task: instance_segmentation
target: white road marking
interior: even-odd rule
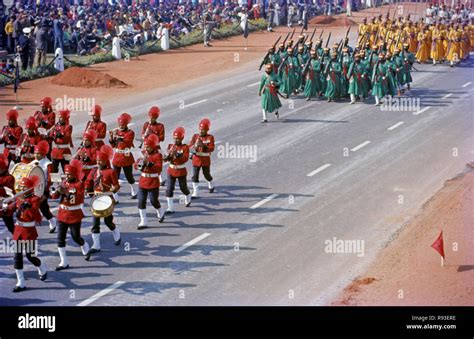
[[[257,85],[260,84],[260,81],[258,82],[247,85],[247,87],[252,87]]]
[[[250,209],[255,209],[261,206],[270,201],[279,195],[277,194],[273,194],[271,195],[257,203],[251,206]]]
[[[308,177],[311,177],[317,174],[318,173],[322,172],[322,171],[331,166],[332,165],[328,163],[328,164],[323,165],[318,168],[315,170],[307,174]]]
[[[91,297],[83,301],[76,306],[86,306],[92,303],[101,297],[106,295],[116,289],[123,285],[126,282],[122,281],[119,281],[101,291],[97,293]]]
[[[183,105],[183,109],[197,104],[202,103],[207,101],[209,99],[204,99],[202,100],[188,104],[189,105]]]
[[[401,125],[405,123],[402,121],[399,122],[388,128],[386,129],[390,131],[395,129]]]
[[[186,243],[182,246],[172,251],[174,253],[179,253],[189,247],[206,238],[212,234],[208,233],[203,233],[203,234],[197,237]]]
[[[461,86],[464,88],[470,85],[471,83],[472,85],[472,82],[468,82],[463,85]]]
[[[453,95],[453,93],[450,93],[446,95],[441,99],[446,99]]]
[[[367,141],[369,140],[365,141],[357,146],[351,149],[351,151],[355,152],[364,147],[370,143],[371,143],[371,141]]]
[[[430,108],[432,107],[430,106],[428,106],[424,108],[419,111],[413,112],[413,115],[418,115],[426,111]]]

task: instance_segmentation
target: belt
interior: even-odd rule
[[[17,226],[26,227],[34,227],[36,224],[36,222],[32,221],[34,222],[24,222],[17,220],[16,224]]]
[[[53,147],[55,148],[64,149],[69,148],[69,144],[57,144],[55,142]]]
[[[69,206],[67,206],[63,204],[60,204],[60,208],[67,211],[71,211],[78,210],[82,209],[83,205],[84,204]]]
[[[201,156],[209,156],[212,154],[210,153],[196,152],[196,155]]]
[[[184,165],[176,165],[170,164],[169,167],[173,169],[181,169],[186,168],[186,165],[182,164]]]
[[[95,140],[96,142],[99,141],[104,141],[104,138],[96,138]]]
[[[111,195],[111,197],[114,193],[109,191],[105,192],[98,191],[94,191],[94,194],[97,195],[103,194],[106,195]]]
[[[90,169],[97,168],[97,165],[84,165],[83,164],[82,169]]]
[[[115,152],[121,154],[131,153],[130,152],[130,148],[127,148],[122,150],[120,149],[115,149]]]
[[[6,145],[6,148],[13,149],[15,149],[19,146],[15,145]]]
[[[155,173],[141,173],[141,176],[147,178],[158,178],[159,176],[159,174]]]

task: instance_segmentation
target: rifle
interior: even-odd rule
[[[300,33],[300,35],[303,35],[304,29],[304,24]]]
[[[320,34],[319,39],[320,40],[321,39],[324,32],[324,28]]]
[[[378,59],[376,64],[373,70],[372,76],[371,79],[371,83],[374,84],[375,80],[376,72],[378,68],[380,61],[380,59]]]
[[[318,28],[315,27],[311,36],[310,41],[312,41],[316,32],[316,29]]]
[[[330,31],[328,38],[326,42],[325,48],[327,48],[328,45],[331,38],[331,33]]]
[[[304,78],[307,72],[309,67],[311,64],[312,58],[310,57],[304,66],[302,72],[302,78]]]
[[[294,28],[290,36],[290,40],[294,39],[293,38],[293,36],[295,32],[296,28]]]
[[[284,46],[289,37],[291,33],[292,32],[288,32],[288,33],[283,42],[282,43]]]
[[[270,53],[268,50],[267,53],[263,59],[258,69],[260,71],[265,63],[265,62],[270,55]],[[274,49],[280,40],[282,36],[279,36],[279,37],[273,45],[273,47]]]
[[[344,44],[347,39],[351,29],[351,25],[346,32],[346,33],[344,40]]]

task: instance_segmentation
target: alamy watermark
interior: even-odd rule
[[[257,145],[233,145],[227,142],[225,144],[217,146],[217,157],[221,159],[249,159],[250,162],[257,162]]]
[[[335,236],[331,239],[325,240],[324,245],[325,243],[325,252],[328,253],[354,254],[357,254],[358,257],[363,257],[365,254],[365,241],[360,239],[354,240],[356,239],[349,240],[337,239]]]
[[[0,253],[5,254],[9,254],[22,253],[24,252],[28,253],[32,253],[33,257],[37,255],[38,244],[38,240],[14,240],[8,237],[7,238],[0,240]]]
[[[399,111],[408,112],[412,111],[417,112],[415,111],[420,111],[421,103],[420,98],[416,97],[393,97],[390,95],[385,96],[380,108],[381,111]]]
[[[88,112],[92,111],[92,110],[95,105],[95,97],[86,97],[80,98],[74,97],[70,97],[64,94],[63,97],[56,98],[55,101],[54,108],[57,110],[69,110],[72,112]]]

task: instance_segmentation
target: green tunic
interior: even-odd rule
[[[411,72],[412,64],[413,64],[415,60],[415,56],[411,52],[407,51],[408,52],[403,51],[402,57],[404,62],[404,83],[407,84],[411,83],[413,80],[411,76]]]
[[[304,96],[307,98],[318,96],[322,89],[321,86],[321,80],[320,76],[321,68],[321,64],[319,60],[315,59],[311,60],[311,64],[309,65],[307,74],[306,75],[306,81],[304,91]]]
[[[273,112],[282,106],[277,93],[280,83],[277,76],[273,74],[273,73],[269,75],[265,73],[262,77],[259,89],[259,93],[262,93],[261,98],[262,109],[268,112]]]
[[[366,97],[368,92],[367,81],[366,82],[367,76],[367,71],[364,63],[361,62],[357,63],[354,62],[352,66],[351,74],[348,74],[349,78],[349,84],[348,93],[358,96]]]
[[[341,72],[342,68],[340,63],[336,61],[332,60],[329,65],[328,72],[326,76],[326,87],[325,96],[329,99],[336,99],[340,94],[340,80]]]
[[[388,86],[389,82],[388,73],[388,68],[387,64],[383,63],[380,63],[373,71],[375,74],[374,82],[373,83],[372,94],[377,97],[381,99],[382,98],[386,95],[389,94],[389,90]]]

